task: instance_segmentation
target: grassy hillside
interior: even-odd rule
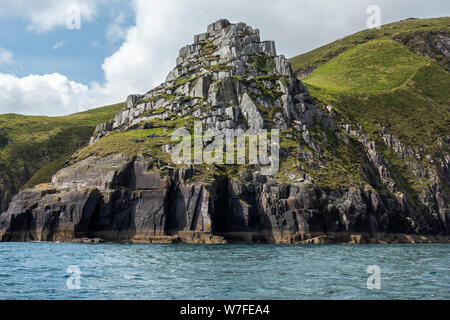
[[[440,30],[450,33],[450,18],[440,18],[438,19],[410,20],[386,26],[382,28],[374,39],[347,49],[334,58],[322,64],[313,72],[301,80],[309,87],[313,96],[325,103],[332,105],[350,120],[357,120],[369,133],[379,129],[378,124],[387,127],[389,132],[402,139],[405,143],[433,150],[437,137],[449,134],[450,122],[450,91],[450,75],[435,58],[424,57],[413,52],[405,45],[386,36],[382,37],[389,26],[389,30],[399,30],[406,35],[406,25],[411,25],[415,33],[417,25],[432,31]],[[355,43],[351,36],[335,43]],[[354,38],[360,39],[361,33],[357,33]],[[296,61],[300,61],[302,57],[295,57]],[[309,53],[305,61],[312,57]]]
[[[443,66],[449,66],[449,63],[442,54],[434,50],[428,51],[429,46],[425,46],[427,42],[434,42],[438,34],[443,33],[450,34],[449,26],[450,22],[450,17],[442,17],[444,18],[422,19],[410,19],[381,26],[381,29],[376,29],[364,30],[311,51],[297,56],[291,59],[292,66],[295,72],[300,73],[309,72],[312,70],[336,57],[340,54],[361,44],[374,40],[384,38],[393,38],[403,41],[413,51],[426,53],[431,56]],[[421,41],[411,41],[415,39]]]
[[[438,138],[450,135],[450,63],[442,47],[450,36],[450,18],[406,20],[383,26],[378,30],[365,30],[291,59],[294,71],[300,74],[309,74],[301,79],[319,103],[331,105],[337,113],[337,121],[360,124],[373,140],[380,142],[379,131],[382,126],[407,146],[424,149],[423,153],[434,155],[439,151]],[[124,105],[118,104],[64,117],[35,117],[10,114],[0,116],[0,199],[9,198],[21,188],[45,182],[73,156],[72,160],[81,159],[93,154],[102,155],[118,152],[129,155],[141,153],[154,156],[155,161],[167,158],[167,154],[161,151],[161,145],[170,144],[169,133],[174,129],[187,124],[188,118],[175,118],[169,121],[152,121],[150,128],[131,131],[116,130],[91,146],[86,146],[96,124],[110,120]],[[324,140],[322,127],[310,132],[317,141],[326,140],[321,151],[324,155],[315,169],[293,157],[288,157],[282,160],[279,176],[285,177],[303,167],[321,187],[337,188],[350,184],[360,184],[365,166],[361,145],[355,142],[345,145],[338,141],[333,133],[327,131]],[[400,182],[406,189],[414,187],[419,191],[425,185],[418,185],[405,159],[400,159],[390,150],[386,148],[383,155],[391,164]],[[285,133],[295,138],[282,138],[281,146],[294,155],[302,139],[296,139],[290,127]],[[309,151],[307,145],[302,145],[303,150]]]
[[[437,147],[436,138],[448,134],[449,122],[449,74],[445,69],[446,61],[439,59],[439,51],[431,59],[418,54],[411,48],[397,40],[393,40],[392,36],[408,39],[408,43],[417,43],[409,36],[421,32],[448,32],[449,18],[421,20],[408,20],[382,27],[380,30],[367,30],[301,56],[291,59],[296,70],[309,67],[312,63],[318,68],[309,76],[302,78],[314,97],[325,104],[332,105],[338,113],[338,117],[348,123],[359,122],[375,140],[381,125],[387,127],[389,132],[410,145],[422,147],[431,153],[435,152]],[[347,186],[364,184],[363,178],[366,165],[361,145],[353,141],[348,145],[339,142],[332,132],[326,132],[326,142],[321,145],[322,158],[318,160],[319,166],[310,168],[307,160],[299,161],[295,155],[302,140],[295,138],[297,133],[289,129],[282,134],[288,134],[292,139],[282,137],[281,146],[286,151],[281,163],[281,168],[277,178],[284,179],[291,174],[298,173],[298,168],[302,167],[323,188],[336,189]],[[152,119],[150,129],[143,129],[128,131],[116,130],[93,145],[80,149],[74,156],[73,160],[83,159],[90,155],[105,155],[117,152],[128,155],[146,154],[160,160],[167,160],[167,154],[161,151],[161,145],[170,144],[169,133],[175,128],[185,125],[188,120],[175,117],[176,120],[157,123]],[[385,157],[399,165],[397,179],[404,181],[405,190],[416,180],[403,163],[387,150]],[[317,142],[323,140],[323,128],[315,128],[310,132]],[[303,144],[303,150],[309,151],[308,146]]]
[[[401,44],[392,40],[385,39],[371,41],[357,46],[344,52],[332,60],[316,69],[312,75],[303,79],[304,81],[313,86],[321,88],[331,93],[343,93],[348,92],[369,95],[393,90],[403,85],[417,73],[422,68],[430,64],[430,61],[411,52],[407,48]]]
[[[62,166],[68,157],[81,147],[87,143],[97,124],[108,121],[122,108],[124,104],[116,104],[71,115],[60,117],[26,116],[14,114],[6,114],[0,115],[0,198],[9,198],[27,183],[28,186],[48,181],[52,175]]]
[[[450,18],[408,20],[384,26],[379,30],[366,30],[337,41],[306,54],[295,57],[292,61],[295,70],[299,72],[314,69],[314,71],[301,79],[310,90],[311,95],[323,103],[332,106],[338,112],[338,116],[347,123],[359,123],[375,141],[380,141],[380,128],[385,127],[389,133],[397,137],[406,146],[418,150],[422,149],[422,157],[426,154],[435,156],[439,149],[438,139],[450,135],[450,74],[447,68],[449,62],[436,39],[450,36]],[[405,184],[416,185],[418,191],[425,186],[418,186],[407,164],[407,159],[400,159],[387,148],[384,157],[397,165],[399,176],[405,177]]]

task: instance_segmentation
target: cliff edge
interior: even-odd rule
[[[108,122],[98,125],[88,147],[79,150],[53,178],[51,183],[40,185],[23,191],[14,197],[7,211],[0,215],[0,236],[3,241],[79,241],[83,239],[100,239],[108,241],[173,243],[178,242],[201,243],[251,242],[286,243],[360,242],[415,242],[448,241],[450,232],[450,214],[447,191],[441,187],[439,174],[434,175],[433,188],[423,196],[416,196],[405,189],[392,167],[369,135],[358,124],[346,122],[334,108],[314,100],[302,82],[295,77],[289,61],[282,55],[277,55],[274,41],[261,41],[259,31],[243,23],[233,24],[226,20],[220,20],[208,26],[207,32],[194,37],[194,43],[181,49],[174,68],[161,85],[143,94],[129,95],[124,109]],[[229,130],[279,130],[279,169],[271,175],[263,174],[263,166],[255,163],[227,164],[181,164],[171,162],[170,152],[176,147],[169,134],[181,127],[193,133],[195,122],[200,122],[205,129],[220,133]],[[386,139],[395,145],[395,137],[386,135]]]

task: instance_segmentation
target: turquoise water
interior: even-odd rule
[[[159,245],[111,244],[31,243],[0,243],[0,299],[450,299],[450,244],[384,245]],[[367,290],[367,267],[371,265],[378,265],[381,271],[381,289]],[[71,265],[77,265],[80,269],[80,289],[68,289],[66,283],[70,276],[66,268]]]

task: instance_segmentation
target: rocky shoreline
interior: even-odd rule
[[[241,23],[232,25],[224,19],[208,26],[208,32],[195,36],[194,43],[181,49],[176,68],[169,73],[165,83],[143,95],[128,96],[126,108],[109,122],[98,126],[87,148],[53,176],[52,182],[24,190],[14,197],[6,212],[0,214],[0,241],[37,241],[183,243],[412,243],[450,242],[450,214],[447,195],[439,174],[431,170],[416,170],[433,182],[421,195],[409,194],[377,146],[360,127],[336,122],[338,117],[331,106],[320,108],[315,104],[306,87],[294,76],[289,60],[277,54],[273,41],[260,41],[259,31]],[[236,129],[264,130],[278,127],[282,132],[280,159],[289,159],[289,170],[280,177],[262,175],[260,165],[247,165],[230,174],[216,166],[203,167],[195,165],[176,166],[163,160],[171,146],[167,130],[182,122],[187,127],[193,120],[200,121],[211,130]],[[349,178],[359,174],[357,182],[329,187],[320,186],[311,175],[311,171],[323,169],[325,162],[338,156],[337,148],[347,157],[345,171]],[[384,133],[386,146],[408,153],[395,139]],[[442,172],[448,176],[448,156],[442,156]],[[350,168],[355,160],[360,164],[358,169]],[[110,140],[123,135],[127,140]]]
[[[355,189],[338,197],[330,195],[308,182],[279,185],[271,178],[255,174],[237,179],[216,178],[209,181],[193,181],[194,168],[176,170],[168,174],[148,171],[149,165],[143,158],[127,158],[117,154],[103,159],[89,158],[62,170],[54,176],[53,183],[24,191],[15,197],[8,211],[0,216],[0,234],[2,241],[63,241],[81,239],[102,239],[109,242],[208,243],[241,242],[272,243],[374,242],[376,238],[385,242],[427,242],[428,238],[417,234],[399,237],[392,234],[413,234],[414,229],[407,224],[390,224],[388,220],[405,214],[400,205],[392,206],[367,191]],[[440,236],[434,235],[429,241],[442,241]],[[360,236],[356,234],[380,235],[376,237]],[[408,232],[394,232],[401,227]]]
[[[329,234],[320,233],[310,234],[299,234],[279,235],[274,242],[267,242],[265,238],[260,238],[259,234],[249,233],[235,234],[228,240],[223,236],[206,233],[187,232],[172,236],[158,236],[143,238],[138,238],[127,241],[113,242],[115,241],[106,241],[100,238],[87,238],[63,239],[56,241],[36,241],[40,242],[67,243],[97,244],[114,243],[145,244],[226,244],[275,244],[280,245],[287,244],[291,245],[320,244],[421,244],[444,243],[450,243],[450,236],[442,235],[387,234],[382,235],[358,234],[341,233]]]

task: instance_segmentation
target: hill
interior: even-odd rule
[[[311,243],[332,242],[413,242],[446,241],[450,239],[449,181],[450,175],[447,54],[448,50],[446,19],[424,21],[410,20],[372,31],[366,31],[294,59],[297,74],[307,75],[300,81],[295,75],[289,61],[282,55],[277,55],[273,41],[261,41],[259,31],[243,23],[232,24],[226,20],[220,20],[208,26],[207,32],[194,36],[194,43],[181,48],[174,68],[161,85],[143,94],[128,96],[125,107],[112,119],[97,126],[89,144],[74,153],[49,182],[24,190],[15,197],[7,211],[0,215],[0,235],[3,241],[51,240],[56,241],[77,241],[81,238],[134,242],[192,242],[196,243],[253,242]],[[208,137],[196,144],[205,148],[202,154],[189,147],[182,152],[185,161],[172,160],[173,152],[180,156],[179,147],[198,140],[199,136]],[[234,138],[225,142],[232,152],[225,152],[222,137],[231,130],[234,134],[247,130],[248,144]],[[255,141],[260,153],[256,159],[247,155],[237,160],[241,151],[248,151]],[[181,145],[170,136],[176,130],[185,137]],[[269,146],[260,140],[268,130],[270,134]],[[202,135],[198,122],[207,131]],[[202,155],[199,162],[188,161]]]
[[[59,117],[31,116],[12,114],[0,114],[0,202],[4,210],[11,197],[15,194],[25,185],[30,186],[49,181],[52,175],[60,169],[70,155],[87,143],[94,130],[96,125],[109,119],[122,108],[124,104],[118,104],[90,110],[72,115]]]
[[[442,66],[449,70],[450,64],[448,58],[440,48],[445,45],[445,40],[443,36],[448,38],[450,17],[441,17],[443,18],[419,19],[408,19],[381,26],[380,29],[367,29],[328,44],[306,53],[294,57],[290,59],[295,73],[300,74],[310,73],[319,66],[329,61],[344,52],[366,42],[383,38],[394,39],[402,43],[415,53],[432,57]]]
[[[443,189],[443,202],[448,204],[448,197],[450,176],[448,169],[448,143],[450,136],[450,78],[449,70],[450,44],[450,17],[431,19],[410,19],[382,26],[379,30],[365,30],[305,54],[292,58],[292,64],[298,73],[304,75],[301,79],[309,89],[311,94],[321,103],[332,106],[339,114],[344,122],[358,125],[379,147],[380,152],[395,172],[405,191],[414,198],[424,197],[430,187],[440,181],[438,189]]]

